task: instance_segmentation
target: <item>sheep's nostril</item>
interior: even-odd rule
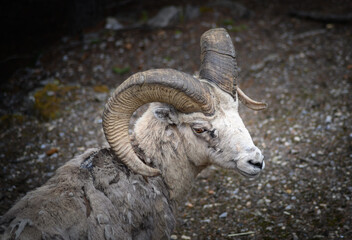
[[[248,163],[255,167],[262,169],[263,167],[263,161],[261,161],[249,160]]]

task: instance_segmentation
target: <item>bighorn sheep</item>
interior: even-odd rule
[[[249,177],[257,176],[264,167],[263,155],[253,142],[238,113],[238,98],[252,109],[259,110],[266,107],[265,103],[256,102],[247,97],[236,85],[237,71],[235,51],[230,37],[224,29],[212,29],[203,34],[201,40],[201,66],[198,78],[172,69],[163,69],[151,70],[134,74],[117,88],[106,104],[103,116],[103,129],[111,149],[91,149],[60,167],[54,176],[44,185],[29,193],[14,205],[0,220],[3,239],[169,239],[175,223],[176,202],[189,190],[189,185],[201,170],[212,164],[231,169],[236,169],[242,174]],[[148,109],[136,122],[133,135],[129,136],[129,122],[134,111],[146,103],[151,103]]]

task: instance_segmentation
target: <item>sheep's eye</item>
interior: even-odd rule
[[[206,131],[206,129],[202,128],[193,128],[194,132],[198,134],[200,134]]]

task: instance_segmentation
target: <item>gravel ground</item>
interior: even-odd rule
[[[250,13],[248,18],[235,19],[229,8],[221,6],[199,5],[200,16],[191,20],[184,20],[174,27],[165,29],[113,31],[99,27],[86,32],[82,39],[66,37],[43,52],[35,68],[27,68],[17,71],[7,83],[2,85],[0,109],[0,188],[0,214],[4,213],[16,200],[30,190],[45,182],[55,170],[69,159],[90,147],[107,146],[101,127],[101,113],[110,92],[132,73],[153,68],[173,68],[192,74],[198,70],[200,63],[199,39],[202,33],[212,27],[222,26],[228,29],[235,45],[240,72],[239,85],[253,98],[266,101],[270,108],[261,112],[254,112],[241,107],[240,112],[257,146],[263,150],[266,160],[266,169],[258,179],[247,179],[234,172],[212,167],[204,171],[196,181],[191,192],[180,205],[178,225],[172,238],[177,239],[352,239],[352,183],[351,179],[352,165],[352,93],[352,24],[336,24],[317,22],[288,17],[287,11],[291,8],[319,9],[326,12],[341,13],[352,9],[348,2],[338,6],[326,4],[322,7],[314,1],[308,4],[272,5],[246,3]],[[128,19],[122,19],[123,24],[128,24]]]

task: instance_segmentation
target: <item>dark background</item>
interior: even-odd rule
[[[130,0],[49,0],[18,0],[16,1],[2,1],[0,11],[0,22],[2,26],[0,53],[0,80],[4,81],[10,77],[17,69],[26,66],[33,66],[45,47],[59,40],[63,36],[75,36],[78,38],[82,37],[82,32],[95,28],[101,27],[103,23],[104,17],[145,11],[154,12],[166,5],[186,6],[186,4],[205,4],[210,1],[189,1],[183,0],[179,1],[165,0],[156,1]],[[254,0],[242,1],[249,9],[261,9],[259,8],[272,9],[273,14],[288,14],[293,10],[300,10],[317,12],[330,14],[343,15],[349,14],[349,19],[351,19],[352,3],[348,0],[326,0],[322,1],[316,0],[311,1],[295,0],[278,1],[278,0],[267,1]]]

